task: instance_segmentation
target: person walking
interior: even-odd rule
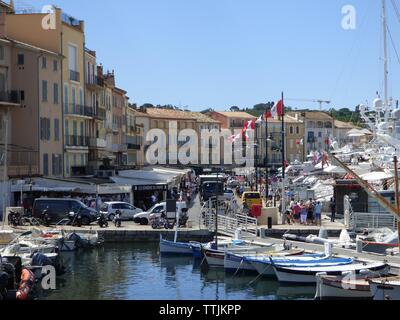
[[[336,201],[334,197],[330,199],[332,200],[330,202],[331,216],[331,222],[335,222],[336,210]]]
[[[315,205],[314,207],[314,211],[315,223],[316,225],[321,226],[322,224],[322,215],[321,217],[322,211],[322,205],[319,200]]]
[[[305,225],[307,224],[307,208],[303,201],[301,201],[300,208],[300,224]]]

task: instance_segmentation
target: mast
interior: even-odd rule
[[[384,102],[385,110],[388,110],[389,106],[388,91],[388,59],[387,38],[387,15],[386,4],[386,0],[382,0],[382,15],[383,31],[384,53]],[[385,115],[385,120],[387,120],[386,117],[386,112]]]

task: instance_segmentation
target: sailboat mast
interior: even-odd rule
[[[384,101],[384,105],[386,109],[389,107],[388,90],[388,59],[387,38],[387,15],[386,4],[386,0],[382,0],[382,14],[383,32],[384,52]]]

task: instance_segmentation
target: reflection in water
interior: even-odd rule
[[[265,300],[280,299],[309,299],[314,297],[315,287],[301,288],[280,287],[276,281],[268,279],[259,279],[254,282],[256,275],[245,276],[241,275],[235,277],[231,274],[227,274],[222,270],[212,270],[205,271],[200,265],[201,261],[188,257],[181,257],[159,256],[157,244],[124,244],[122,245],[107,245],[97,250],[89,251],[82,251],[65,255],[68,262],[69,272],[57,280],[57,290],[43,294],[42,299],[67,300],[75,299],[88,300],[109,300],[113,299],[130,300],[252,300],[261,299]]]

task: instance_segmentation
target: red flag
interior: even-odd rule
[[[279,100],[275,106],[276,110],[277,116],[280,117],[283,115],[284,111],[284,105],[283,100]]]
[[[266,121],[268,120],[266,119],[272,118],[272,115],[271,110],[267,110],[264,115],[265,122]]]
[[[255,129],[255,120],[249,120],[251,121],[246,121],[243,128],[242,133],[243,134],[244,134],[247,141],[248,141],[250,137],[249,138],[248,132],[250,131],[254,131]]]

